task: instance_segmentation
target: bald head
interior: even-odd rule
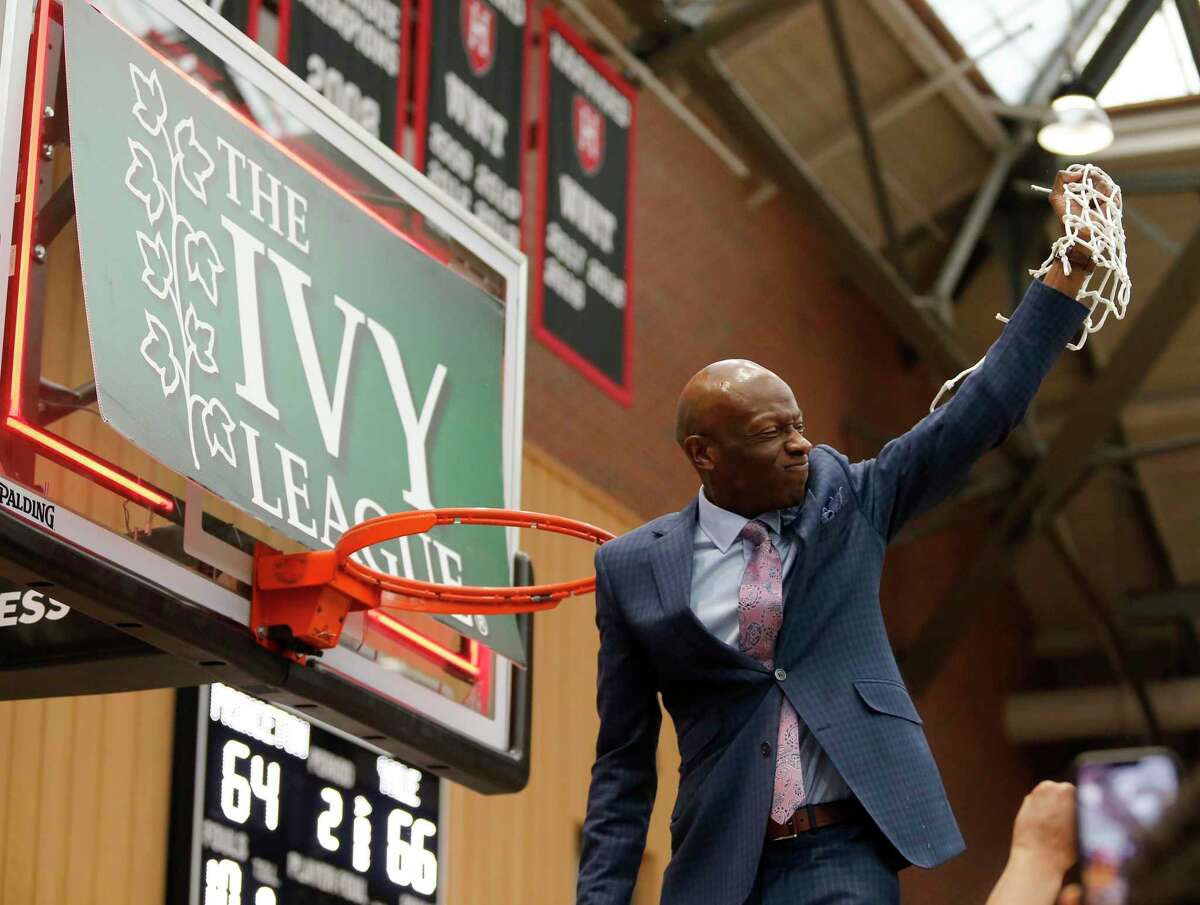
[[[727,359],[708,365],[692,377],[681,392],[677,406],[676,438],[681,447],[689,435],[712,435],[731,416],[745,409],[746,402],[766,385],[773,384],[786,388],[786,384],[774,373],[752,361],[743,359]]]
[[[808,472],[808,453],[813,445],[804,437],[804,420],[790,387],[772,372],[749,360],[733,359],[712,363],[690,379],[684,388],[678,401],[676,435],[679,443],[702,482],[707,498],[719,507],[748,516],[803,504]]]

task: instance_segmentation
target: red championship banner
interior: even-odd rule
[[[278,58],[328,100],[389,147],[399,151],[409,67],[407,56],[408,32],[411,15],[410,0],[279,0],[279,29]]]
[[[525,84],[531,32],[528,0],[421,0],[414,126],[416,135],[416,163],[436,184],[516,247],[521,247],[524,168],[522,163]]]
[[[545,32],[542,55],[539,178],[533,273],[533,327],[535,336],[622,404],[631,404],[632,296],[632,213],[634,194],[633,157],[636,128],[636,92],[548,7],[544,12]]]

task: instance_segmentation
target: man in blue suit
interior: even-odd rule
[[[679,400],[677,438],[703,485],[692,503],[603,546],[596,555],[600,727],[584,832],[576,905],[626,905],[638,873],[657,784],[655,757],[661,721],[658,694],[674,721],[681,757],[679,790],[671,820],[672,856],[663,879],[663,905],[876,905],[899,902],[897,870],[910,863],[929,869],[965,849],[925,735],[888,643],[878,597],[885,548],[904,523],[948,495],[982,454],[997,445],[1020,421],[1045,374],[1080,326],[1087,309],[1075,300],[1091,263],[1084,247],[1074,246],[1069,277],[1060,263],[1030,288],[981,368],[966,380],[953,399],[867,461],[854,463],[829,446],[813,446],[791,389],[774,374],[746,360],[718,362],[691,378]],[[1079,177],[1059,172],[1050,204],[1063,216],[1063,184]]]

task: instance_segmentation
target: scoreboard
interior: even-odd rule
[[[195,692],[180,691],[175,786],[170,900],[199,905],[410,905],[441,902],[441,780],[347,737],[226,685],[214,684]],[[194,729],[194,745],[185,735]]]

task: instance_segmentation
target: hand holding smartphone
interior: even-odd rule
[[[1156,823],[1174,801],[1178,792],[1180,771],[1177,757],[1167,748],[1137,748],[1086,752],[1075,760],[1078,839],[1084,905],[1123,905],[1127,896],[1126,867],[1137,851],[1141,834]]]

